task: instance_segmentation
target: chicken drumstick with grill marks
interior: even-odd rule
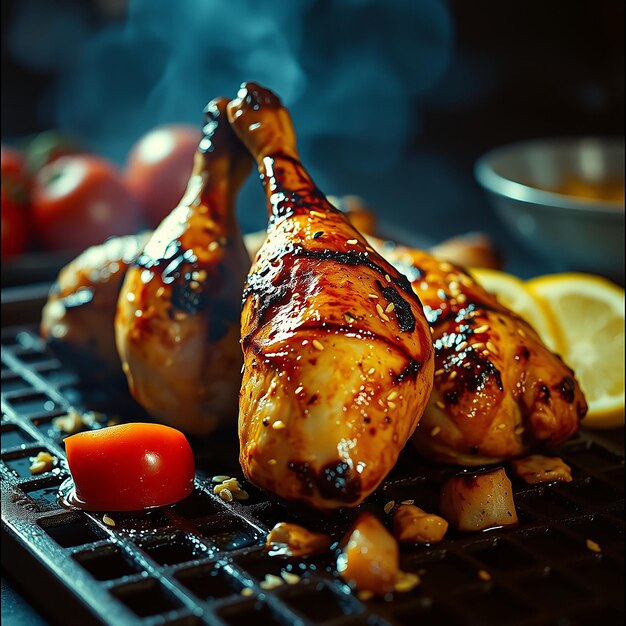
[[[131,391],[137,401],[158,420],[193,434],[208,434],[222,421],[234,419],[241,377],[242,356],[239,341],[241,294],[250,262],[234,213],[234,198],[251,167],[250,156],[232,132],[226,117],[227,99],[213,100],[207,107],[204,136],[199,145],[187,191],[180,204],[158,227],[137,259],[127,272],[120,295],[115,323],[117,346]]]
[[[239,416],[240,462],[248,479],[288,500],[299,500],[322,510],[357,505],[386,477],[418,422],[431,391],[433,376],[433,344],[420,302],[406,278],[371,248],[363,236],[320,193],[299,160],[290,116],[272,92],[248,82],[228,106],[229,121],[258,163],[270,215],[267,237],[247,278],[242,317],[242,340],[244,367]]]
[[[572,371],[560,358],[546,347],[532,327],[482,288],[460,267],[419,250],[370,239],[370,243],[411,280],[414,289],[423,303],[426,316],[433,330],[436,366],[433,392],[425,412],[413,437],[413,442],[422,454],[434,460],[465,465],[477,465],[496,462],[518,455],[537,444],[558,445],[576,433],[587,410],[585,399]]]

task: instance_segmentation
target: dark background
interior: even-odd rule
[[[473,177],[473,164],[483,152],[511,141],[550,136],[624,136],[624,3],[620,0],[530,0],[522,2],[444,0],[397,1],[331,0],[253,3],[242,0],[169,2],[137,0],[126,7],[126,0],[12,0],[2,2],[2,139],[11,142],[45,129],[58,127],[76,133],[93,149],[123,165],[128,148],[144,132],[156,124],[174,121],[198,122],[203,104],[216,95],[233,95],[241,80],[259,80],[278,91],[292,111],[304,160],[325,193],[362,195],[387,225],[430,243],[468,230],[486,230],[505,250],[508,268],[522,275],[561,269],[531,256],[506,236]],[[256,181],[250,180],[240,197],[239,214],[245,232],[265,226],[263,201]]]

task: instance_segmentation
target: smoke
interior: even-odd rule
[[[77,36],[80,52],[74,44],[71,62],[59,61],[61,77],[54,97],[57,125],[84,138],[95,150],[122,164],[133,141],[154,126],[170,122],[199,123],[205,102],[218,95],[234,96],[240,82],[254,80],[275,90],[290,109],[296,126],[300,152],[321,188],[328,193],[362,193],[360,187],[372,188],[372,180],[380,183],[372,201],[393,201],[393,169],[402,163],[420,128],[419,103],[434,87],[449,64],[452,51],[452,23],[444,0],[264,0],[130,0],[127,20],[89,35]],[[245,230],[264,226],[265,217],[256,180],[246,185],[240,201],[240,216]],[[355,187],[345,188],[344,180]]]

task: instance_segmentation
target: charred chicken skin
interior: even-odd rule
[[[251,167],[250,157],[231,130],[226,117],[226,99],[216,99],[207,106],[204,136],[199,145],[187,191],[180,204],[157,228],[141,254],[127,272],[119,298],[115,324],[117,345],[132,395],[156,419],[192,434],[203,435],[213,431],[221,422],[235,419],[241,375],[242,356],[239,341],[241,294],[250,262],[234,213],[234,198]]]
[[[410,279],[424,306],[424,311],[433,331],[436,365],[433,391],[426,410],[412,439],[420,453],[434,460],[470,466],[496,462],[516,456],[537,444],[558,445],[576,433],[581,419],[587,412],[586,401],[571,369],[545,346],[532,327],[482,288],[461,268],[422,251],[370,239],[372,245]]]
[[[256,257],[245,286],[241,328],[244,365],[239,417],[240,461],[247,479],[287,500],[300,501],[321,510],[357,505],[374,490],[395,464],[399,453],[414,430],[431,393],[434,367],[432,339],[419,300],[405,277],[371,248],[365,239],[319,191],[299,160],[290,116],[273,93],[252,83],[245,84],[228,107],[229,122],[258,163],[270,215],[267,238]]]
[[[51,289],[47,302],[43,309],[40,333],[50,350],[67,366],[74,370],[84,382],[124,379],[118,354],[115,345],[114,319],[121,282],[129,265],[135,260],[149,237],[148,233],[112,238],[100,245],[90,247],[73,260],[61,270]]]

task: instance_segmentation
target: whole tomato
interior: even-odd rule
[[[150,227],[155,227],[177,206],[185,191],[192,170],[195,153],[202,135],[196,127],[184,125],[169,125],[156,128],[140,138],[130,151],[125,170],[125,181],[142,208],[144,216]]]
[[[30,242],[29,213],[29,193],[30,181],[25,168],[24,160],[20,152],[7,146],[2,146],[0,158],[1,166],[1,252],[2,258],[14,256],[25,252]]]
[[[132,234],[141,227],[140,212],[135,200],[125,185],[121,174],[113,164],[102,158],[91,155],[73,155],[60,157],[42,168],[35,177],[31,198],[34,224],[37,235],[43,247],[48,250],[82,250],[89,246],[101,243],[110,236]]]
[[[91,511],[132,511],[171,504],[188,496],[193,491],[195,470],[193,452],[184,434],[173,428],[159,424],[139,423],[130,423],[72,435],[64,440],[69,468],[75,485],[76,503]]]

